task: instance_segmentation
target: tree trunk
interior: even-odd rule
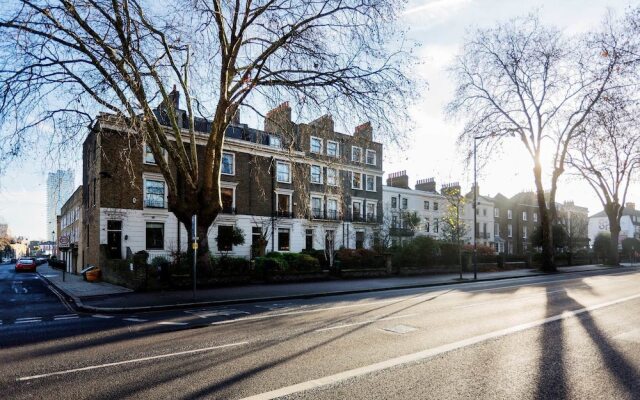
[[[609,220],[610,240],[610,247],[607,255],[606,264],[613,266],[619,266],[619,255],[618,248],[619,236],[621,231],[621,227],[618,218],[617,218],[619,206],[617,207],[614,205],[611,206],[607,205],[607,215]]]
[[[556,268],[554,261],[553,232],[552,231],[552,217],[548,207],[545,197],[544,189],[542,185],[542,179],[541,168],[536,161],[536,166],[534,169],[534,173],[540,217],[542,234],[542,264],[541,269],[546,272],[555,272]]]

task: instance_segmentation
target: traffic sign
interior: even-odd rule
[[[61,236],[58,241],[58,246],[60,250],[67,249],[70,247],[70,240],[69,236]]]

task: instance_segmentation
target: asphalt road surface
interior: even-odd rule
[[[568,274],[304,300],[130,315],[91,315],[70,311],[35,274],[13,274],[13,266],[1,265],[0,270],[1,311],[0,342],[0,393],[2,398],[83,399],[158,398],[269,399],[274,398],[321,399],[640,399],[640,271],[628,268],[596,273]]]

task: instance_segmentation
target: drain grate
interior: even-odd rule
[[[382,328],[382,330],[398,334],[404,334],[417,330],[417,328],[410,326],[400,324],[402,325],[397,325],[392,327]]]

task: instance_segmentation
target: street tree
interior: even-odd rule
[[[611,251],[608,252],[607,265],[619,265],[619,255],[618,250],[621,227],[620,223],[630,185],[637,180],[640,163],[640,133],[637,128],[639,121],[638,114],[640,108],[635,100],[629,99],[627,91],[621,91],[618,96],[609,96],[597,106],[582,127],[586,132],[572,145],[568,158],[568,163],[578,175],[586,181],[597,195],[607,216],[609,223]]]
[[[242,106],[257,112],[264,105],[290,99],[309,112],[320,111],[372,121],[381,135],[402,131],[393,126],[396,121],[405,119],[407,102],[412,99],[415,88],[404,67],[413,59],[405,49],[402,35],[395,23],[403,4],[392,0],[353,0],[291,1],[247,0],[228,2],[196,0],[147,2],[135,0],[16,0],[0,10],[0,133],[0,145],[10,158],[21,154],[31,133],[50,132],[61,139],[56,142],[69,143],[72,133],[81,134],[101,111],[121,122],[135,139],[148,145],[167,184],[169,208],[185,226],[191,237],[191,216],[198,215],[196,233],[199,244],[199,262],[209,264],[207,231],[222,208],[220,190],[221,155],[227,127]],[[212,122],[201,151],[196,146],[197,117],[205,117]],[[184,109],[177,109],[177,96],[184,98]],[[155,112],[158,104],[162,105],[160,114]]]
[[[456,82],[455,96],[446,109],[453,116],[463,117],[466,122],[459,139],[460,145],[472,150],[475,138],[481,137],[479,144],[484,149],[502,145],[514,137],[519,141],[531,160],[543,235],[543,270],[555,270],[553,259],[552,222],[556,216],[555,201],[559,178],[563,174],[569,146],[581,132],[580,127],[602,97],[616,82],[625,58],[619,48],[622,44],[612,40],[607,30],[577,38],[567,38],[557,29],[544,26],[535,14],[498,24],[495,28],[477,30],[469,36],[451,68],[451,72]],[[545,197],[545,185],[550,188]],[[544,160],[550,160],[548,166]]]
[[[461,194],[461,186],[457,183],[444,185],[441,189],[441,194],[446,198],[445,211],[440,220],[439,225],[441,233],[441,237],[444,241],[455,244],[458,255],[458,263],[462,269],[462,239],[469,232],[469,228],[465,222],[461,217],[467,198]]]

